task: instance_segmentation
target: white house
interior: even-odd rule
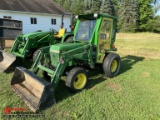
[[[64,14],[68,14],[68,12],[63,9],[59,6],[52,0],[0,0],[0,18],[5,18],[18,20],[22,21],[22,29],[23,27],[22,33],[27,33],[39,30],[45,31],[49,31],[50,29],[54,29],[58,31],[60,27],[61,23],[62,15]],[[64,24],[64,28],[68,30],[66,31],[70,31],[70,27],[69,27],[71,24],[70,16],[65,15],[64,18],[63,22]]]

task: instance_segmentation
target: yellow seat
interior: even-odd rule
[[[66,30],[62,28],[62,29],[59,30],[58,35],[56,35],[56,37],[60,38],[64,35],[65,31]]]

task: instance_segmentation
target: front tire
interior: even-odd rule
[[[80,91],[84,89],[87,83],[88,79],[87,73],[86,72],[83,68],[79,67],[74,67],[76,68],[71,69],[68,74],[66,80],[66,86],[68,86],[69,87],[71,91],[76,92]]]
[[[36,58],[37,58],[40,51],[40,49],[37,49],[33,54],[33,62],[35,62]]]
[[[103,62],[103,68],[105,75],[106,76],[110,78],[115,77],[118,73],[120,69],[120,65],[121,63],[120,56],[117,54],[113,53],[109,53],[105,58]]]

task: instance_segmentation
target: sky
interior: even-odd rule
[[[160,15],[160,9],[156,14],[156,15]]]
[[[156,15],[160,15],[160,8],[157,13],[156,14]],[[160,4],[160,0],[158,0],[158,4]]]

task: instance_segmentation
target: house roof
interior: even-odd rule
[[[0,9],[3,10],[19,11],[26,12],[32,12],[41,13],[56,14],[60,14],[69,13],[66,11],[58,5],[52,0],[0,0]]]

